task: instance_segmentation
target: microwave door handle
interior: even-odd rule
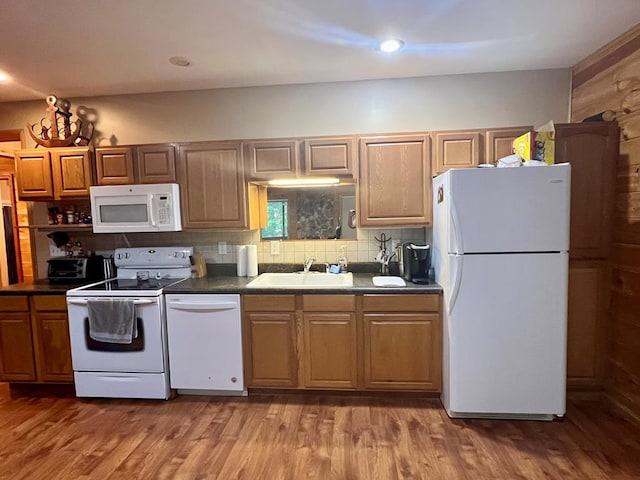
[[[155,195],[154,194],[150,194],[150,203],[149,207],[150,211],[150,221],[152,226],[155,227],[157,226],[155,218],[155,207],[156,203],[154,200]]]

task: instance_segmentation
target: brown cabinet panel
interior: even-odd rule
[[[157,145],[146,145],[136,147],[135,165],[139,182],[143,184],[150,183],[171,183],[176,182],[175,151],[175,146],[170,144],[161,144]]]
[[[570,256],[575,259],[605,259],[609,253],[614,201],[615,166],[618,153],[618,130],[616,124],[604,122],[592,122],[581,124],[566,124],[556,125],[555,163],[569,162],[572,166],[571,187]]]
[[[355,311],[355,295],[331,295],[311,294],[309,295],[302,295],[302,307],[305,312],[351,312]]]
[[[298,383],[296,344],[295,314],[290,312],[283,312],[279,313],[245,313],[246,346],[245,353],[246,386],[281,387],[296,387]]]
[[[242,300],[243,302],[243,307],[245,311],[269,312],[272,311],[294,311],[296,306],[295,295],[244,295]]]
[[[431,224],[432,216],[430,146],[429,136],[425,134],[371,137],[360,138],[359,173],[360,182],[357,190],[358,224],[362,227],[405,226],[423,226]]]
[[[33,149],[31,150],[20,150],[15,153],[16,171],[16,177],[18,192],[19,199],[53,199],[54,195],[53,178],[51,167],[51,161],[49,151],[45,149]]]
[[[484,163],[496,165],[499,159],[512,154],[513,150],[512,149],[513,140],[533,129],[531,126],[525,126],[523,127],[518,127],[495,129],[487,130],[485,133],[485,152]]]
[[[180,145],[177,161],[177,170],[181,191],[181,204],[183,227],[192,229],[213,228],[247,228],[249,219],[248,205],[246,197],[247,187],[244,180],[244,174],[242,150],[240,142],[204,142]]]
[[[53,176],[55,197],[61,199],[68,198],[89,197],[89,188],[92,183],[91,151],[87,148],[74,147],[76,148],[63,148],[51,149],[51,157]]]
[[[133,152],[133,147],[125,146],[127,147],[101,147],[96,149],[96,163],[97,185],[111,185],[132,184],[135,182],[134,175]]]
[[[353,171],[355,146],[355,137],[336,137],[334,138],[328,138],[308,139],[304,141],[304,173],[309,176],[320,175],[352,175]]]
[[[480,133],[476,131],[458,131],[454,132],[438,132],[434,133],[435,153],[435,160],[433,163],[433,174],[434,176],[444,172],[451,168],[468,168],[477,166],[480,163],[481,153],[480,145],[481,139]]]
[[[377,389],[439,390],[441,386],[441,358],[440,319],[438,314],[399,313],[367,313],[363,315],[364,325],[364,383],[366,388]]]
[[[303,355],[305,387],[310,388],[329,388],[352,389],[357,387],[357,350],[355,313],[308,313],[304,312],[304,357]]]
[[[439,312],[441,296],[436,294],[396,294],[392,295],[386,294],[365,294],[363,297],[363,311],[374,311],[383,312],[394,311],[413,312],[411,311],[424,312]]]
[[[273,140],[269,141],[250,142],[246,145],[247,155],[247,170],[249,179],[254,180],[266,180],[276,178],[296,177],[299,172],[299,145],[298,141],[292,140]]]
[[[5,381],[36,381],[36,375],[35,362],[30,317],[29,312],[11,312],[13,313],[0,312],[0,380]]]
[[[605,298],[607,285],[606,276],[606,267],[603,263],[595,262],[573,261],[570,266],[569,273],[567,352],[567,382],[570,387],[594,387],[601,386],[603,381],[603,366],[605,342],[604,322],[606,318],[605,305]]]
[[[39,380],[45,382],[69,383],[73,381],[73,374],[68,324],[68,317],[66,312],[42,312],[34,311],[33,316],[36,344],[36,352]]]

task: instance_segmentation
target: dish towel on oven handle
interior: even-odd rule
[[[134,303],[133,300],[113,299],[87,300],[89,324],[89,336],[94,340],[106,343],[131,344],[133,339],[137,337],[137,326]]]

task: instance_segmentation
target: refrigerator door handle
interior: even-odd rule
[[[451,231],[452,237],[454,244],[452,249],[449,253],[463,253],[462,248],[462,244],[461,233],[459,229],[459,220],[456,207],[455,206],[454,199],[450,196],[450,210],[449,208],[451,223]]]
[[[450,259],[455,262],[453,270],[454,276],[452,283],[451,293],[448,304],[448,314],[451,315],[457,300],[458,295],[462,279],[463,267],[463,255],[452,255]]]

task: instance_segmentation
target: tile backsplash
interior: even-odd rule
[[[141,233],[124,235],[120,234],[99,234],[71,233],[72,240],[82,242],[84,249],[92,251],[101,250],[112,250],[116,248],[130,246],[194,246],[196,251],[202,253],[208,263],[236,263],[235,245],[254,244],[258,245],[258,263],[295,263],[302,264],[304,260],[312,256],[319,262],[337,263],[341,245],[345,246],[348,263],[372,262],[379,250],[379,243],[374,237],[380,238],[383,232],[387,237],[400,242],[412,241],[421,242],[431,242],[431,228],[390,228],[386,229],[357,229],[357,240],[310,240],[278,241],[279,255],[271,255],[271,241],[261,241],[260,230],[227,232],[216,231],[200,232],[191,231],[154,234]],[[42,234],[38,244],[38,271],[41,278],[46,276],[46,261],[49,256],[48,245],[51,241]],[[219,253],[219,242],[226,242],[226,254]]]

